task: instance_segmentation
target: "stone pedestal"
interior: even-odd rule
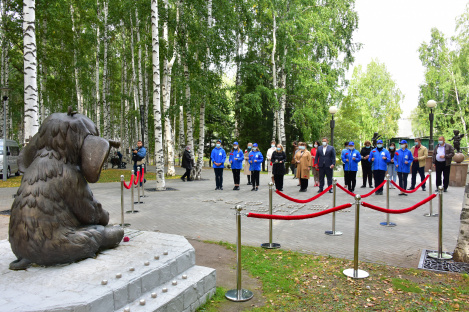
[[[105,312],[124,311],[127,307],[131,311],[176,311],[187,312],[194,311],[215,293],[216,270],[195,265],[195,250],[183,236],[127,230],[125,235],[131,237],[129,242],[123,242],[116,248],[102,252],[95,258],[90,258],[73,264],[50,267],[32,267],[24,271],[12,271],[8,269],[8,264],[16,258],[11,251],[9,242],[5,240],[0,241],[0,312],[72,312]]]
[[[468,170],[468,164],[466,163],[457,163],[453,162],[451,166],[450,176],[450,180],[449,185],[452,186],[459,187],[463,187],[466,185],[466,181]]]

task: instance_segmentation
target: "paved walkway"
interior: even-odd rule
[[[251,192],[244,174],[240,191],[233,191],[232,173],[226,169],[224,173],[224,191],[215,191],[214,175],[212,170],[203,170],[203,181],[185,182],[179,180],[167,180],[165,185],[177,191],[152,192],[147,189],[156,187],[154,181],[147,182],[144,203],[135,206],[140,212],[132,215],[126,214],[125,221],[135,229],[178,234],[201,240],[236,242],[236,227],[233,207],[238,203],[244,205],[247,212],[266,212],[268,208],[268,176],[261,173],[261,186],[258,192]],[[385,221],[386,215],[367,208],[362,207],[360,213],[360,260],[406,267],[417,267],[422,249],[437,249],[437,240],[438,218],[427,218],[422,215],[430,210],[428,203],[407,214],[391,215],[391,221],[397,223],[397,227],[391,228],[380,226],[380,222]],[[336,214],[336,230],[344,232],[342,236],[326,236],[323,231],[331,229],[331,215],[322,216],[317,218],[295,221],[274,221],[273,241],[281,244],[282,248],[353,259],[354,222],[355,218],[354,208],[350,208]],[[464,188],[450,187],[444,195],[444,211],[443,250],[452,252],[457,240]],[[332,207],[332,194],[326,194],[315,201],[305,205],[290,202],[273,193],[274,213],[281,214],[306,214]],[[95,196],[111,214],[111,223],[120,223],[120,183],[100,183],[91,185]],[[242,244],[256,246],[268,241],[268,220],[242,217]],[[426,198],[429,194],[420,190],[406,197],[398,196],[398,189],[390,190],[391,208],[397,209],[408,207]],[[285,180],[284,192],[295,198],[306,199],[315,195],[318,188],[310,187],[306,193],[298,193],[297,181],[286,175]],[[2,188],[0,192],[0,211],[10,208],[16,189]],[[385,208],[385,196],[372,195],[365,201]],[[353,198],[338,189],[337,205],[354,202]],[[130,191],[125,190],[125,210],[130,210]],[[372,190],[357,188],[358,193],[364,194]],[[438,197],[432,205],[435,212],[438,208]],[[343,178],[338,178],[339,183],[343,184]],[[183,171],[177,167],[178,174]]]

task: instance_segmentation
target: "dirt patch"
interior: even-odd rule
[[[10,217],[8,216],[0,215],[0,240],[4,240],[8,238],[8,230]]]
[[[196,264],[216,269],[216,274],[217,280],[216,284],[218,287],[222,287],[228,290],[236,288],[236,253],[218,245],[206,243],[197,240],[189,239],[188,240],[195,249],[196,255]],[[250,301],[244,302],[232,302],[228,300],[220,305],[219,311],[224,312],[233,312],[249,310],[250,308],[264,306],[265,304],[265,299],[262,294],[261,283],[256,279],[250,276],[247,272],[243,271],[242,276],[242,288],[250,290],[254,293],[254,297]]]

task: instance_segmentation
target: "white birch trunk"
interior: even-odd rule
[[[103,106],[103,122],[104,132],[103,137],[110,139],[110,106],[106,98],[108,90],[107,86],[108,84],[108,70],[107,66],[108,60],[107,61],[108,47],[108,41],[107,32],[108,24],[107,26],[108,10],[108,1],[103,1],[104,11],[104,40],[103,47],[104,45],[103,66],[102,98]],[[105,165],[108,163],[106,161]]]
[[[184,126],[184,109],[182,105],[180,106],[179,107],[179,164],[181,164],[182,158],[183,153],[186,145],[185,143]]]
[[[241,33],[238,33],[237,44],[237,68],[235,86],[236,84],[236,103],[239,104],[240,98],[240,94],[239,90],[241,85],[241,70],[240,72],[241,63],[240,59],[242,54],[243,54],[243,45],[244,43],[242,38]],[[238,115],[238,111],[235,111],[235,125],[234,134],[235,138],[239,138],[239,126],[238,121],[239,117]],[[242,27],[241,24],[240,27]]]
[[[145,90],[144,111],[144,133],[147,143],[149,143],[148,121],[149,98],[150,82],[149,83],[148,71],[146,66],[144,66],[144,84]],[[148,64],[148,49],[146,44],[145,46],[145,60],[144,65]],[[149,157],[149,153],[147,151],[147,162]],[[149,147],[149,144],[146,146]]]
[[[273,23],[273,45],[271,57],[272,66],[273,86],[274,89],[276,102],[278,101],[276,92],[277,90],[277,77],[276,62],[275,58],[276,48],[276,17],[275,10],[272,11]],[[278,123],[278,111],[276,107],[278,103],[275,103],[274,115],[272,140],[275,140],[276,138]]]
[[[464,136],[466,140],[466,146],[467,144],[467,129],[464,112],[463,113],[463,109],[461,106],[458,90],[456,82],[453,71],[451,71],[451,74],[455,91],[455,98],[457,103],[460,116],[461,122],[463,126],[463,130]]]
[[[125,143],[126,141],[124,137],[125,133],[124,128],[125,108],[124,97],[125,97],[124,88],[126,77],[126,73],[125,48],[125,30],[123,21],[121,21],[121,25],[122,31],[121,35],[122,43],[122,61],[121,66],[122,70],[121,77],[121,86],[120,90],[121,94],[120,99],[120,127],[119,140],[121,143],[120,149],[123,154],[125,150]]]
[[[139,99],[139,106],[137,107],[139,112],[142,113],[142,110],[140,110],[140,105],[144,105],[143,94],[143,82],[142,61],[142,46],[140,40],[140,23],[139,19],[138,12],[139,11],[135,10],[136,18],[137,43],[138,45],[138,73],[139,77],[138,81]],[[139,119],[139,126],[140,126],[138,130],[141,136],[141,125],[141,120],[146,118],[143,116],[141,117],[144,117]],[[145,138],[146,141],[149,138]],[[144,113],[145,109],[143,109]],[[145,141],[144,144],[146,144]]]
[[[77,53],[76,46],[75,48],[77,38],[76,34],[75,23],[74,12],[74,8],[72,3],[70,3],[70,9],[72,25],[72,28],[74,44],[73,52],[74,56],[74,68],[75,82],[77,97],[77,107],[78,113],[83,114],[83,97],[79,81],[79,72],[77,64]]]
[[[39,125],[38,118],[38,98],[37,75],[37,52],[35,26],[35,0],[23,0],[23,27],[24,49],[24,129],[24,143],[28,143],[30,139],[38,132]]]
[[[155,152],[156,174],[156,190],[165,190],[164,161],[162,138],[161,112],[160,101],[160,85],[159,44],[158,21],[158,11],[157,0],[151,0],[151,14],[152,36],[152,50],[153,84],[153,106],[154,122]]]
[[[100,116],[101,112],[100,97],[100,86],[99,69],[99,65],[100,39],[100,9],[99,0],[97,0],[97,22],[96,26],[97,42],[96,54],[95,75],[95,122],[98,129],[100,132]]]
[[[137,85],[136,68],[135,64],[134,43],[134,36],[133,23],[132,14],[130,14],[131,32],[131,51],[132,73],[132,78],[133,92],[134,106],[134,110],[138,110],[139,105],[138,100],[138,89]],[[139,136],[138,118],[134,118],[133,122],[134,126],[134,131],[135,141],[138,140]]]
[[[190,106],[191,108],[191,91],[189,81],[189,70],[188,65],[186,59],[186,63],[184,65],[184,73],[186,86],[185,91],[185,96],[187,108],[186,110],[187,132],[187,145],[191,146],[191,155],[192,159],[195,159],[194,147],[193,132],[193,127],[192,116]],[[195,175],[195,166],[191,171],[191,176],[194,177]],[[186,47],[186,51],[188,51],[187,46]]]
[[[285,67],[286,69],[286,62],[287,48],[285,45],[284,50],[284,55],[283,62],[281,70],[281,87],[283,90],[280,100],[279,123],[278,122],[279,130],[279,143],[285,146],[286,142],[285,125],[285,121],[286,95],[286,76],[287,78]]]

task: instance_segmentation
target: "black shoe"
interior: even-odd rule
[[[426,191],[426,188],[424,187],[423,186],[422,191]]]
[[[415,187],[411,187],[407,190],[411,191],[415,189]]]
[[[219,190],[223,190],[223,187],[220,187]]]
[[[444,192],[447,192],[447,189],[444,189]]]
[[[185,179],[181,177],[181,179],[184,183],[185,182],[187,181]]]
[[[236,190],[238,190],[239,192],[240,188],[239,185],[238,187],[237,185]]]
[[[366,185],[363,185],[359,188],[366,188]]]
[[[403,196],[408,196],[408,194],[404,193]]]
[[[320,188],[317,193],[319,193],[323,192],[322,188],[321,190]]]
[[[299,192],[306,192],[306,189],[300,189]]]
[[[371,185],[368,187],[373,188],[373,186]]]
[[[252,187],[251,191],[255,191],[257,189],[253,188]]]
[[[219,190],[219,186],[218,188],[217,186],[215,190]]]
[[[278,190],[282,192],[283,192],[283,188],[281,189]]]
[[[237,190],[235,189],[238,187],[234,186],[233,190]]]
[[[248,182],[247,185],[252,185],[252,183],[250,182]]]
[[[397,195],[401,196],[405,195],[405,193],[400,193]]]
[[[256,187],[255,191],[258,191],[258,187]]]
[[[332,189],[327,192],[332,193],[333,193],[333,190]]]

